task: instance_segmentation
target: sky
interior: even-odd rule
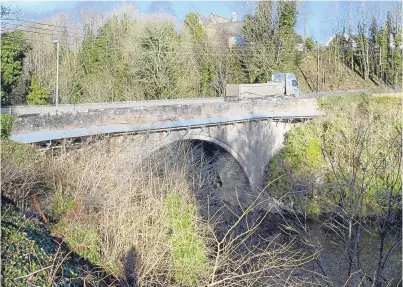
[[[218,15],[230,18],[232,12],[237,12],[239,18],[242,19],[246,10],[250,8],[246,2],[236,1],[164,1],[160,2],[152,1],[127,1],[138,8],[141,13],[164,12],[171,14],[177,17],[179,21],[183,21],[187,13],[191,11],[207,16],[212,12]],[[307,1],[306,6],[307,21],[306,28],[307,36],[311,37],[323,44],[333,35],[333,31],[332,27],[337,24],[338,19],[335,19],[335,13],[356,13],[357,9],[349,7],[349,3],[338,4],[341,2],[331,1]],[[37,20],[45,16],[50,16],[59,12],[72,13],[81,5],[86,5],[91,1],[77,1],[4,1],[21,10],[22,14],[25,19]],[[303,37],[304,27],[303,14],[301,9],[298,18],[295,31]],[[102,1],[102,5],[108,7],[120,6],[122,2]],[[100,3],[92,0],[90,4]]]

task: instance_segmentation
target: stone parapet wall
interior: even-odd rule
[[[16,117],[14,121],[12,134],[17,134],[44,131],[77,128],[83,128],[93,126],[101,126],[115,124],[130,124],[147,123],[159,121],[174,121],[188,119],[204,118],[272,112],[313,112],[317,110],[316,99],[307,99],[279,98],[264,101],[248,102],[201,102],[193,101],[188,104],[171,104],[157,105],[129,106],[125,107],[123,102],[117,108],[114,102],[109,108],[106,103],[101,108],[97,107],[85,109],[66,110],[66,112],[49,112],[49,110],[43,109],[44,112],[30,113],[28,108],[24,110],[14,113]]]

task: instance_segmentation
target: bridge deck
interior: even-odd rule
[[[86,128],[67,129],[21,134],[13,134],[10,139],[23,143],[35,143],[46,142],[64,139],[84,137],[94,136],[106,134],[139,133],[154,132],[200,128],[248,122],[251,121],[283,121],[294,122],[307,120],[324,114],[317,112],[271,112],[273,113],[251,114],[225,117],[207,118],[173,121],[159,121],[151,123],[130,124],[123,124],[99,126],[93,126]]]

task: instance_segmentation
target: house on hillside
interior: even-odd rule
[[[333,41],[337,39],[341,39],[344,43],[350,43],[351,47],[354,49],[358,48],[357,47],[357,44],[354,38],[356,37],[349,35],[346,33],[342,34],[344,35],[340,35],[336,34],[331,36],[327,42],[326,41],[325,47],[329,47]]]
[[[199,25],[200,23],[206,31],[207,36],[209,41],[214,42],[220,42],[222,41],[231,48],[237,46],[242,45],[243,42],[241,37],[242,33],[242,29],[243,21],[238,21],[237,12],[232,12],[231,19],[220,16],[212,13],[208,16],[203,16],[197,13]]]
[[[206,32],[209,42],[223,42],[231,48],[244,45],[245,41],[242,36],[242,32],[244,21],[238,21],[238,17],[236,12],[232,12],[231,19],[220,16],[212,13],[208,16],[203,16],[197,13],[198,19],[198,23],[202,25]],[[297,51],[302,52],[304,48],[304,44],[302,38],[298,37],[300,38],[297,42],[295,48]]]
[[[394,35],[391,32],[389,35],[389,45],[392,50],[394,50],[396,48],[396,44]],[[403,50],[403,42],[402,42],[399,48],[401,49],[399,50]],[[403,32],[403,31],[401,32],[402,34]]]

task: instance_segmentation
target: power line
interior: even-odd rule
[[[50,29],[46,29],[32,26],[25,26],[23,27],[27,27],[35,29],[38,29],[61,33],[66,31],[69,32],[68,29],[79,29],[66,26],[62,26],[37,22],[19,19],[3,19],[1,20],[17,21],[35,24],[47,26],[62,28],[65,30],[63,31],[55,31]],[[109,37],[108,35],[96,35],[95,38],[104,38]],[[294,35],[290,35],[287,33],[283,34],[287,36],[289,36],[283,40],[287,40],[290,38],[294,37]],[[118,36],[118,37],[127,36],[127,34],[119,33],[114,34]],[[205,40],[207,41],[202,41],[202,43],[219,43],[221,42],[216,42]],[[73,32],[73,33],[82,35],[87,36],[88,36],[88,34],[79,32]],[[282,33],[281,33],[276,32],[275,36],[282,36]]]
[[[53,43],[53,40],[46,40],[42,38],[41,39],[25,38],[22,39],[18,37],[10,35],[8,33],[6,34],[0,34],[1,38],[8,39],[16,40],[21,41],[21,40],[25,41],[29,41],[32,45],[33,43],[31,42],[36,42],[45,43],[43,42]],[[27,31],[27,32],[43,35],[54,36],[50,34],[39,33],[34,31]],[[66,44],[70,45],[74,45],[75,43],[70,42],[66,42]],[[21,32],[23,32],[22,30]]]
[[[52,37],[56,35],[53,34],[40,32],[29,30],[27,30],[19,28],[15,30],[18,31],[24,32],[37,34],[41,35],[45,35],[52,36]]]
[[[173,49],[176,51],[163,51],[159,50],[151,51],[146,51],[144,52],[155,53],[180,53],[182,49],[186,49],[192,51],[194,55],[195,54],[201,54],[205,55],[209,53],[202,53],[195,51],[194,50],[192,46],[186,45],[180,45],[176,46],[168,46],[164,48]],[[105,49],[109,50],[128,51],[139,51],[136,49],[125,48],[119,47],[108,47]],[[34,31],[18,29],[18,31],[37,34],[42,35],[50,36],[54,36],[53,34],[45,33]],[[11,36],[8,34],[2,34],[2,37],[6,37],[21,40],[21,39],[17,37]],[[204,47],[208,50],[213,51],[217,50],[213,47]],[[233,47],[232,50],[242,50],[245,48],[239,47]],[[226,50],[221,53],[222,54],[227,54],[229,48],[225,47]],[[40,40],[31,39],[27,39],[25,40],[36,41],[43,41],[42,39]]]
[[[62,26],[51,24],[44,23],[31,21],[19,19],[13,18],[15,19],[9,18],[5,18],[7,19],[0,19],[3,21],[15,21],[27,23],[42,25],[47,26],[56,27],[66,29],[77,29],[79,28],[75,28],[66,26]]]
[[[257,49],[264,48],[275,49],[275,45],[262,45],[250,43],[246,43],[242,45],[237,47],[232,47],[231,50],[240,50],[244,52],[248,49],[256,47]],[[179,49],[179,50],[184,48],[187,49],[192,50],[195,48],[197,48],[197,44],[195,45],[191,43],[179,43],[179,45],[177,46],[168,46],[167,48],[175,49]],[[46,33],[35,31],[22,29],[18,27],[19,28],[15,30],[18,31],[29,33],[34,33],[34,34],[50,36],[55,37],[56,35],[54,34]],[[118,47],[109,47],[106,49],[111,50],[115,50],[138,51],[136,50]],[[203,49],[215,51],[217,48],[213,46],[204,46]],[[97,40],[97,36],[93,39],[93,43]],[[41,29],[44,30],[52,31],[53,30],[45,29]],[[73,36],[66,35],[66,37],[70,37],[71,38]],[[3,38],[5,36],[10,36],[2,34]],[[356,50],[361,50],[357,46]],[[61,33],[60,31],[56,31],[57,33]],[[227,51],[223,51],[223,53],[227,53]],[[216,42],[217,43],[223,44],[224,43]],[[28,28],[32,28],[29,25]],[[206,43],[212,43],[207,41]],[[225,49],[229,49],[227,46]],[[204,56],[207,53],[203,53]]]
[[[116,47],[110,47],[109,50],[113,50],[123,52],[136,52],[136,54],[148,55],[156,54],[156,53],[165,55],[174,54],[184,55],[191,56],[201,55],[202,56],[227,56],[229,51],[227,50],[220,52],[215,51],[215,52],[200,53],[196,53],[191,49],[186,48],[191,51],[189,51],[185,52],[179,48],[177,50],[171,51],[162,51],[158,50],[150,51],[146,51],[139,49],[122,48]],[[257,56],[262,55],[266,55],[266,53],[264,53],[253,51],[245,51],[245,50],[242,52],[248,52]],[[16,40],[22,40],[19,38],[15,37],[11,37],[7,35],[6,37],[15,39]],[[68,45],[73,45],[76,43],[67,42]],[[33,39],[24,39],[30,41],[36,41]],[[40,40],[41,43],[45,41],[41,40]],[[54,43],[51,41],[49,41],[49,43]],[[43,34],[41,33],[36,33],[39,34]],[[39,40],[35,40],[38,41],[39,43]]]
[[[66,30],[64,31],[57,31],[49,29],[41,28],[42,27],[26,26],[19,25],[8,29],[7,31],[11,29],[15,29],[20,27],[24,28],[35,29],[46,31],[56,32],[58,33],[62,33],[66,32]]]
[[[182,49],[187,49],[193,51],[189,54],[212,55],[219,55],[228,54],[228,47],[223,42],[203,41],[195,44],[187,42],[181,43],[177,46],[172,45],[167,47],[168,48],[174,49],[177,51],[140,51],[136,49],[129,49],[120,47],[116,47],[112,46],[107,48],[108,50],[129,51],[134,51],[142,53],[157,53],[155,52],[164,53],[183,53]],[[37,27],[29,26],[25,26],[21,27],[16,27],[15,31],[19,31],[41,35],[52,36],[53,39],[57,36],[53,33],[62,33],[62,31],[56,31]],[[247,51],[253,48],[261,49],[262,48],[275,49],[275,45],[262,45],[251,43],[245,43],[240,46],[236,47],[232,47],[231,50],[239,50],[243,53],[247,53],[260,54],[255,51]],[[94,37],[91,37],[90,36],[92,47],[97,39],[105,39],[112,40],[109,35],[98,35]],[[217,53],[217,47],[209,45],[214,43],[223,44],[226,46],[224,51]],[[207,51],[211,51],[213,52],[202,53],[198,51],[194,51],[195,48],[197,48],[198,44],[204,45],[201,48]],[[53,32],[52,34],[48,33],[41,32],[23,29],[21,28],[30,28],[43,30]],[[71,38],[72,36],[67,34],[66,37]],[[119,35],[117,37],[121,38],[118,33],[113,36]],[[205,47],[204,44],[208,44]]]
[[[19,25],[2,31],[7,32],[12,31],[13,29],[18,31],[18,30],[26,32],[35,32],[38,34],[40,34],[40,32],[36,31],[21,30],[21,28],[34,29],[40,30],[43,31],[48,31],[54,33],[55,35],[59,35],[66,32],[68,33],[63,36],[72,38],[74,37],[73,35],[69,35],[69,33],[67,30],[63,31],[59,31],[55,30],[47,29],[39,27],[29,26],[26,25],[24,26]],[[49,33],[42,33],[43,35],[47,35]],[[78,33],[77,34],[85,35],[86,34]]]
[[[57,34],[56,33],[54,34],[47,33],[35,31],[22,29],[20,28],[18,28],[13,31],[18,31],[27,33],[31,33],[39,35],[50,36],[52,36],[52,38],[59,38]],[[21,38],[11,36],[9,31],[7,30],[6,32],[1,34],[1,37],[7,37],[12,38],[19,39]],[[30,38],[24,38],[24,40],[39,41],[43,42],[43,39],[37,40]],[[71,36],[66,35],[67,38],[71,38]],[[76,38],[73,38],[69,40],[73,40]],[[60,33],[62,32],[57,32]]]
[[[33,42],[48,43],[53,43],[53,40],[46,40],[40,39],[42,40],[37,39],[27,38],[22,39],[17,37],[6,35],[4,36],[2,36],[2,38],[7,39],[17,40],[22,41],[20,40],[27,41],[31,44],[33,44]],[[75,43],[70,42],[66,42],[66,44],[71,45],[75,45]]]

